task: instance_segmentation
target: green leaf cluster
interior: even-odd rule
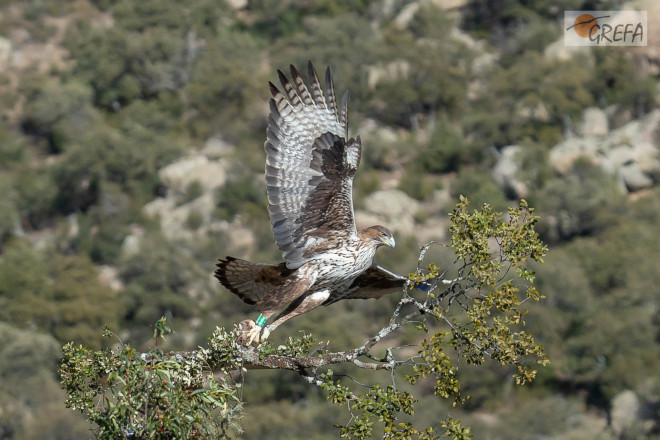
[[[60,367],[61,382],[68,394],[66,405],[84,414],[95,427],[93,431],[96,437],[102,439],[122,438],[187,439],[207,439],[223,437],[232,430],[240,430],[238,423],[241,405],[237,387],[226,374],[218,377],[212,371],[213,361],[219,359],[219,354],[211,357],[208,350],[198,350],[195,356],[187,358],[167,355],[155,346],[144,353],[138,353],[133,346],[121,344],[118,348],[95,351],[80,345],[70,343],[64,346],[64,354]],[[154,336],[160,338],[170,331],[164,318],[155,325]]]
[[[530,260],[542,263],[548,248],[539,238],[534,228],[538,218],[524,200],[516,207],[509,207],[506,220],[501,214],[495,214],[487,204],[479,211],[468,212],[469,201],[463,197],[454,210],[450,230],[452,234],[452,247],[458,256],[466,262],[458,273],[463,278],[473,278],[466,288],[475,290],[466,294],[466,299],[472,303],[463,303],[469,321],[462,323],[452,323],[450,344],[454,346],[469,363],[482,364],[486,355],[504,365],[509,364],[517,365],[519,371],[514,375],[517,383],[523,384],[533,379],[536,372],[532,367],[520,365],[528,358],[534,359],[537,364],[544,366],[549,363],[542,346],[534,341],[533,337],[524,331],[512,331],[511,326],[524,326],[523,316],[527,312],[519,307],[529,299],[536,301],[543,298],[533,285],[535,273],[524,265]],[[527,283],[524,294],[520,294],[519,282]],[[513,268],[517,278],[506,278]]]

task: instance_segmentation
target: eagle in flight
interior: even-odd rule
[[[390,231],[379,225],[357,230],[354,217],[352,185],[361,157],[361,137],[348,138],[348,92],[344,94],[340,108],[336,99],[331,71],[328,67],[323,88],[311,61],[308,65],[309,89],[294,66],[290,67],[291,81],[278,69],[282,90],[269,81],[271,96],[265,150],[267,154],[265,172],[268,201],[268,210],[275,239],[285,261],[277,265],[258,263],[227,257],[218,261],[215,276],[220,283],[247,303],[256,305],[260,315],[255,322],[250,320],[240,323],[244,333],[240,339],[248,345],[266,339],[272,331],[289,319],[308,312],[321,305],[327,305],[343,299],[376,298],[403,288],[408,280],[373,263],[376,250],[383,245],[394,247],[395,242]],[[266,321],[283,308],[280,314],[267,326]]]

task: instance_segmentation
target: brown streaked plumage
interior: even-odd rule
[[[377,298],[403,288],[407,280],[372,263],[376,249],[383,245],[394,246],[392,235],[384,226],[374,226],[357,231],[355,224],[352,197],[353,179],[359,165],[362,147],[360,137],[348,138],[348,93],[345,94],[338,109],[330,67],[326,72],[323,88],[313,67],[308,63],[309,89],[294,66],[290,67],[291,80],[278,70],[281,89],[269,82],[272,95],[265,148],[267,156],[265,174],[270,219],[276,243],[283,253],[284,262],[277,265],[255,263],[230,257],[219,260],[215,274],[220,283],[247,303],[254,304],[266,319],[283,309],[273,322],[263,328],[250,321],[245,339],[248,344],[268,337],[269,333],[287,320],[322,305],[327,305],[342,299],[357,298]]]

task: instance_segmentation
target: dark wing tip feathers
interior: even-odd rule
[[[296,68],[293,64],[290,64],[289,66],[289,70],[291,74],[291,75],[294,79],[298,77],[300,77],[300,75]]]
[[[230,285],[228,281],[226,276],[227,272],[227,268],[230,263],[236,260],[234,257],[228,256],[224,258],[226,259],[221,258],[217,261],[216,265],[216,269],[214,273],[214,277],[225,287],[234,293],[237,294]]]
[[[324,94],[323,89],[321,86],[317,73],[310,60],[308,63],[308,75],[311,85],[312,92],[314,103],[315,101],[316,106],[323,108],[327,108],[327,105]]]
[[[335,94],[334,83],[331,68],[329,65],[326,70],[325,80],[326,98],[327,108],[333,112],[337,121],[339,122],[340,115],[338,114],[337,107],[337,103]]]
[[[312,84],[317,83],[318,83],[318,76],[315,68],[310,60],[307,65],[307,70],[308,76]]]
[[[284,73],[283,74],[282,70],[278,69],[277,71],[279,80],[284,87],[286,86],[284,85],[289,83],[288,79]]]
[[[334,85],[333,80],[331,66],[327,66],[326,70],[325,75],[326,84],[332,86],[332,89],[334,89]]]
[[[214,273],[214,277],[219,281],[221,285],[240,298],[246,303],[251,305],[256,304],[256,302],[240,291],[233,286],[232,286],[227,277],[227,272],[230,264],[239,259],[230,256],[226,256],[225,259],[220,258],[216,264],[216,269]]]
[[[347,89],[342,98],[341,109],[337,109],[337,102],[335,94],[334,82],[331,67],[327,66],[325,74],[325,97],[321,90],[316,90],[321,88],[316,70],[310,59],[307,64],[308,75],[312,86],[312,95],[311,100],[317,105],[325,106],[329,109],[334,111],[337,121],[342,123],[348,128],[348,104],[349,92]],[[270,91],[273,98],[277,100],[278,96],[286,96],[289,104],[293,104],[291,100],[296,98],[296,94],[300,99],[297,83],[297,78],[304,84],[305,84],[295,66],[292,63],[289,67],[291,76],[296,84],[296,88],[292,86],[290,81],[282,70],[278,69],[277,72],[279,80],[284,90],[284,94],[272,81],[268,82]],[[275,106],[271,105],[271,111],[277,108],[277,101]],[[312,104],[307,99],[305,104]],[[346,132],[345,137],[349,136]]]
[[[227,265],[231,263],[232,261],[236,260],[236,258],[229,256],[224,257],[226,258],[219,258],[216,264],[216,269],[215,274],[214,276],[220,280],[221,278],[226,272]]]
[[[281,93],[278,87],[270,81],[268,81],[270,91],[273,98],[277,95]]]
[[[331,67],[327,66],[325,74],[325,81],[326,89],[327,93],[332,95],[332,98],[334,98],[334,82]]]

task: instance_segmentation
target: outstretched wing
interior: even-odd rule
[[[388,294],[397,292],[401,292],[403,288],[408,282],[407,278],[389,271],[378,265],[374,264],[368,269],[357,277],[347,289],[339,291],[333,291],[330,296],[322,305],[328,305],[343,299],[376,299]]]
[[[331,71],[327,68],[324,93],[315,70],[310,62],[307,66],[311,85],[309,90],[295,67],[290,66],[292,82],[282,72],[278,72],[283,91],[269,82],[272,95],[265,148],[267,154],[266,167],[266,183],[269,204],[268,208],[275,239],[289,268],[300,267],[311,255],[319,242],[332,235],[336,236],[356,234],[352,201],[352,181],[360,161],[361,151],[360,139],[347,139],[347,94],[343,96],[341,110],[337,107]]]

